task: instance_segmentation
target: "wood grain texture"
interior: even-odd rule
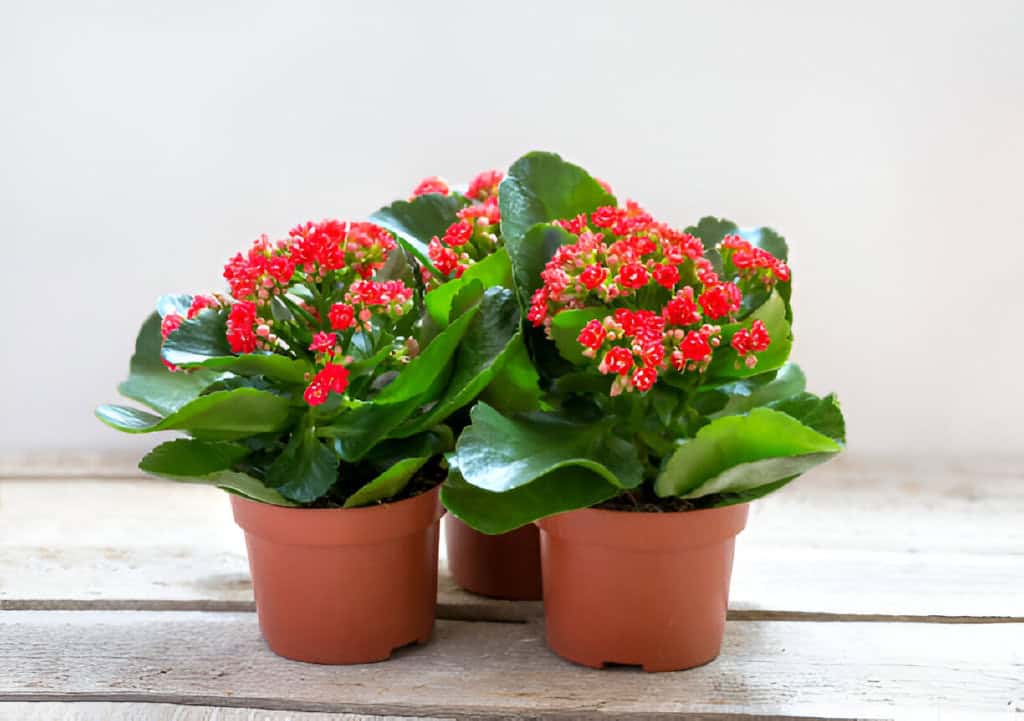
[[[338,714],[257,709],[245,709],[210,706],[191,706],[157,703],[103,702],[0,702],[0,721],[454,721],[454,718],[367,715],[363,714]]]
[[[815,618],[1005,620],[1024,619],[1024,474],[1010,462],[970,472],[947,466],[867,463],[853,459],[829,464],[753,506],[750,522],[738,541],[731,607],[732,619]],[[41,466],[26,465],[18,480],[0,480],[0,609],[59,608],[251,610],[252,596],[241,534],[232,521],[225,495],[213,488],[133,478],[101,479],[86,476],[89,465],[51,459]],[[460,591],[442,570],[439,594],[439,616],[458,619],[521,621],[538,615],[541,605],[494,601]],[[44,478],[36,469],[50,473],[67,466],[81,478]],[[98,456],[96,470],[107,474],[117,465]],[[17,468],[10,460],[0,468]]]
[[[640,718],[677,713],[682,718],[707,718],[707,714],[775,715],[781,717],[949,718],[957,714],[975,718],[1024,710],[1024,626],[853,623],[729,622],[722,657],[704,667],[681,673],[645,674],[635,669],[590,670],[562,661],[544,647],[540,623],[508,624],[439,621],[433,643],[400,651],[387,663],[345,667],[318,666],[287,661],[269,653],[260,637],[253,613],[148,612],[0,612],[0,701],[131,701],[364,714],[488,718],[549,713],[608,718]]]

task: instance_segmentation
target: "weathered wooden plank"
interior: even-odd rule
[[[0,702],[0,721],[455,721],[451,717],[373,716],[361,714],[340,714],[203,706],[190,706],[160,703],[115,702]]]
[[[439,621],[433,643],[400,651],[388,663],[346,667],[318,666],[287,661],[271,654],[260,639],[253,613],[146,612],[7,612],[0,613],[0,701],[98,701],[151,702],[362,714],[473,717],[532,716],[550,713],[613,718],[642,718],[650,714],[679,714],[681,718],[707,718],[707,714],[774,715],[781,717],[906,717],[912,712],[943,719],[959,714],[974,718],[1024,709],[1024,624],[982,625],[867,623],[729,622],[722,657],[705,667],[675,674],[644,674],[632,668],[597,672],[562,661],[545,649],[539,623],[506,624]]]
[[[1024,483],[1012,464],[972,474],[956,469],[840,462],[817,471],[757,505],[738,543],[731,609],[733,619],[821,617],[999,619],[1024,617]],[[0,480],[0,608],[118,608],[251,610],[252,599],[241,533],[232,522],[224,494],[212,488],[156,481],[37,478],[33,480]],[[538,614],[541,605],[494,601],[463,593],[442,573],[439,596],[441,617],[490,620],[522,620]]]

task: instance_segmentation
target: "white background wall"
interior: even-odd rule
[[[796,283],[796,351],[816,391],[838,390],[848,417],[851,449],[879,453],[1000,454],[1021,450],[1024,342],[1020,280],[1024,259],[1024,2],[603,2],[211,3],[0,2],[0,275],[5,289],[0,340],[0,452],[55,447],[124,448],[148,444],[108,430],[90,415],[93,405],[115,399],[138,326],[157,294],[219,288],[222,261],[261,232],[280,234],[297,221],[328,216],[356,218],[409,191],[423,175],[438,173],[456,181],[535,148],[557,150],[680,226],[710,212],[779,229],[790,239]]]

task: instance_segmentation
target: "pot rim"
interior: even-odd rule
[[[279,506],[265,503],[234,494],[229,494],[234,520],[248,534],[280,545],[311,546],[369,545],[403,537],[423,530],[436,523],[442,514],[439,496],[441,483],[431,489],[410,498],[355,508],[302,508]]]
[[[700,548],[725,541],[736,536],[746,527],[750,502],[716,508],[674,512],[622,511],[606,509],[584,508],[552,515],[535,521],[542,531],[565,541],[640,551],[649,551],[661,548]]]

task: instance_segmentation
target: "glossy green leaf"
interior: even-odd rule
[[[161,417],[130,407],[111,405],[101,406],[95,411],[100,420],[118,430],[129,433],[145,433],[168,430],[184,430],[198,438],[209,440],[231,440],[255,434],[282,430],[287,427],[289,412],[289,401],[270,392],[249,388],[238,388],[233,390],[219,391],[198,397],[167,416]]]
[[[177,481],[215,486],[260,502],[283,506],[296,505],[252,476],[231,470],[232,466],[246,456],[249,451],[243,446],[231,443],[201,441],[192,439],[177,439],[159,445],[142,459],[138,468],[151,475]]]
[[[488,491],[467,483],[456,468],[451,468],[441,492],[442,503],[452,514],[477,530],[489,534],[505,533],[544,517],[565,511],[587,508],[619,495],[622,491],[620,487],[608,482],[600,475],[577,466],[567,466],[540,477],[531,482],[508,491],[499,493]]]
[[[762,305],[743,321],[723,326],[721,346],[716,351],[707,373],[708,382],[727,379],[744,378],[761,374],[781,367],[789,357],[792,346],[792,334],[790,326],[786,319],[787,309],[784,300],[775,290]],[[767,350],[757,354],[758,362],[753,368],[749,368],[729,345],[732,336],[740,329],[748,329],[755,320],[761,320],[765,323],[771,342]]]
[[[577,339],[582,328],[590,321],[596,319],[600,320],[612,313],[608,307],[589,307],[580,309],[565,310],[560,312],[552,318],[551,335],[562,357],[574,364],[580,365],[593,362],[583,355],[584,348]]]
[[[208,358],[234,355],[226,339],[227,310],[204,309],[193,319],[183,320],[179,328],[171,333],[163,343],[163,358],[169,362],[178,365],[199,363]]]
[[[119,385],[118,389],[121,395],[144,404],[161,414],[169,414],[198,397],[203,390],[218,380],[218,374],[203,370],[188,372],[170,372],[161,361],[161,316],[157,313],[152,313],[143,324],[137,336],[134,354],[131,359],[128,378]]]
[[[339,457],[317,438],[311,426],[303,425],[296,429],[284,450],[267,470],[267,483],[288,499],[301,503],[311,503],[322,497],[338,480]]]
[[[756,408],[746,415],[717,418],[699,430],[694,438],[682,442],[665,464],[655,483],[655,492],[662,497],[696,498],[717,493],[734,493],[797,475],[822,462],[841,450],[841,446],[830,438],[806,426],[785,413],[765,408]]]
[[[506,239],[506,246],[511,262],[515,287],[522,307],[528,310],[532,295],[541,285],[541,273],[548,262],[560,246],[573,243],[576,237],[558,226],[548,225],[539,225],[530,229],[521,239]]]
[[[466,481],[479,488],[495,492],[504,492],[520,487],[557,470],[572,467],[582,468],[602,478],[608,483],[624,488],[637,487],[642,481],[642,470],[635,446],[627,440],[617,437],[604,425],[575,423],[553,415],[540,413],[508,419],[485,403],[477,403],[471,411],[472,422],[459,437],[453,459]]]
[[[738,414],[747,412],[753,408],[758,407],[800,394],[805,390],[806,378],[799,366],[794,363],[786,363],[779,370],[743,379],[739,379],[717,387],[715,391],[725,393],[728,397],[727,401],[721,409],[711,415],[713,417]]]
[[[769,407],[787,414],[798,420],[805,425],[841,443],[845,443],[845,423],[837,397],[833,393],[821,398],[809,393],[804,392],[769,403]]]
[[[501,232],[507,246],[518,243],[534,225],[576,216],[580,213],[589,213],[601,206],[616,205],[616,199],[582,168],[567,162],[556,154],[545,152],[531,152],[518,159],[510,168],[499,189],[499,199],[501,214]]]
[[[480,395],[480,399],[503,413],[511,413],[532,411],[540,408],[542,393],[539,384],[539,375],[528,355],[523,335],[519,333],[510,342],[507,354],[497,373]]]
[[[460,278],[449,280],[426,294],[424,301],[431,318],[439,327],[444,328],[449,324],[453,301],[461,290],[475,280],[480,282],[484,289],[496,286],[512,287],[512,273],[507,251],[500,247],[496,252],[469,267]]]
[[[419,470],[431,457],[409,457],[396,463],[351,495],[344,503],[344,508],[349,508],[363,506],[391,498],[400,493]]]
[[[458,221],[457,212],[469,203],[461,194],[443,195],[433,193],[415,197],[411,201],[400,200],[378,210],[370,216],[370,220],[393,232],[408,251],[427,267],[434,268],[427,254],[427,247],[431,238],[435,236],[442,237],[450,225]]]
[[[520,324],[519,308],[511,290],[500,287],[494,287],[487,290],[480,303],[480,310],[476,314],[456,352],[454,369],[443,395],[423,417],[414,419],[410,426],[401,430],[400,435],[416,433],[443,422],[453,413],[473,401],[490,383],[502,366],[510,351],[513,338],[518,335]]]

